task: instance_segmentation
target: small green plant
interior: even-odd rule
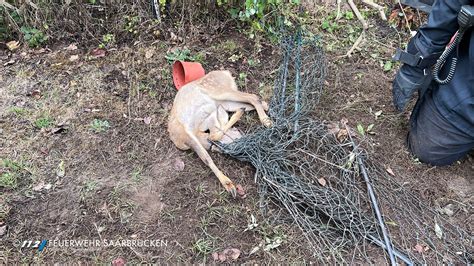
[[[4,172],[0,177],[0,187],[11,189],[13,189],[17,187],[17,176],[15,173],[9,172]]]
[[[132,180],[135,183],[140,183],[142,179],[142,168],[140,167],[135,169],[134,169],[131,174]]]
[[[346,11],[344,14],[345,19],[350,20],[352,20],[354,17],[354,13],[351,11]]]
[[[86,181],[85,181],[81,189],[80,193],[80,197],[81,201],[85,201],[86,199],[90,197],[90,195],[98,189],[98,182],[94,180],[88,180]]]
[[[98,185],[97,181],[93,180],[89,180],[85,182],[84,187],[85,192],[92,192],[96,190],[98,186]]]
[[[136,34],[138,33],[139,19],[139,17],[137,16],[131,16],[125,15],[124,18],[126,22],[125,25],[125,30],[131,33]]]
[[[0,202],[0,222],[5,220],[9,214],[11,207],[6,204],[1,204]],[[8,198],[7,199],[8,201]]]
[[[20,180],[24,181],[27,180],[28,175],[30,171],[25,164],[21,161],[17,161],[6,158],[1,160],[0,169],[0,187],[8,188],[9,189],[13,189],[17,188],[19,184],[18,184]]]
[[[165,58],[171,63],[175,61],[191,61],[202,62],[203,60],[204,55],[202,54],[198,54],[193,56],[191,55],[191,51],[188,49],[177,49],[165,55]]]
[[[91,130],[97,133],[104,132],[110,128],[110,125],[108,121],[106,120],[95,119],[91,122],[90,126]]]
[[[218,45],[218,48],[232,54],[238,49],[238,45],[232,40],[226,40]]]
[[[99,48],[103,49],[109,46],[115,42],[115,35],[113,34],[106,34],[102,36],[102,41],[99,45]]]
[[[46,42],[48,38],[43,32],[35,28],[23,26],[19,29],[23,34],[25,40],[30,47],[36,47],[40,46]]]
[[[17,172],[22,170],[26,167],[20,162],[14,161],[10,159],[3,159],[2,162],[2,166],[12,171],[13,171]]]
[[[48,128],[52,126],[54,121],[53,120],[51,117],[47,116],[44,116],[39,118],[34,121],[34,126],[39,129]]]
[[[17,116],[23,116],[27,114],[27,110],[23,108],[15,106],[9,109],[9,112],[15,114]]]
[[[199,255],[203,256],[207,256],[209,254],[213,251],[213,244],[211,240],[205,239],[198,239],[193,245],[193,251]]]

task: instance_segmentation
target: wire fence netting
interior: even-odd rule
[[[255,180],[258,186],[262,208],[271,203],[281,207],[294,223],[299,227],[316,259],[325,263],[378,263],[382,257],[385,247],[381,230],[368,195],[367,186],[361,174],[361,164],[359,158],[363,158],[363,163],[378,201],[398,263],[411,264],[467,264],[473,262],[473,236],[460,227],[452,224],[436,211],[420,201],[416,194],[399,182],[365,152],[348,138],[342,140],[329,131],[326,123],[311,118],[311,112],[317,105],[322,92],[326,73],[326,58],[318,38],[305,36],[298,30],[296,34],[287,34],[281,44],[282,57],[275,82],[269,112],[274,125],[269,128],[255,128],[239,139],[229,144],[218,144],[223,152],[237,159],[251,163],[256,169]]]

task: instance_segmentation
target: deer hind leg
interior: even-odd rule
[[[225,175],[220,171],[213,161],[209,154],[205,148],[200,142],[198,137],[194,134],[192,130],[188,129],[185,129],[187,134],[190,139],[188,145],[196,152],[199,157],[213,172],[217,177],[226,190],[235,198],[237,194],[236,188],[232,181]]]
[[[234,113],[229,119],[226,111],[230,111],[224,105],[220,105],[218,109],[218,114],[218,119],[221,125],[221,130],[215,132],[210,135],[210,139],[214,141],[220,141],[226,133],[235,123],[239,121],[242,116],[244,112],[245,107],[241,103],[241,108],[236,109]],[[222,112],[226,114],[224,115],[220,115],[219,113],[223,113]]]
[[[220,101],[231,101],[236,102],[247,103],[253,106],[257,112],[257,113],[262,124],[267,127],[270,127],[272,124],[271,120],[265,112],[265,108],[260,101],[257,95],[242,92],[238,91],[227,90],[218,94],[210,95],[213,99]]]

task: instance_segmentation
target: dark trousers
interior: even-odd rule
[[[467,155],[474,147],[474,132],[467,134],[457,128],[454,121],[450,121],[441,115],[434,103],[431,91],[427,91],[417,104],[412,115],[410,123],[410,131],[408,135],[408,146],[411,152],[422,162],[438,166],[449,165]]]

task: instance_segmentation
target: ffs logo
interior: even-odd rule
[[[44,240],[40,241],[39,240],[35,241],[29,240],[25,240],[22,245],[21,248],[37,248],[40,253],[46,246],[48,242],[48,240]]]

